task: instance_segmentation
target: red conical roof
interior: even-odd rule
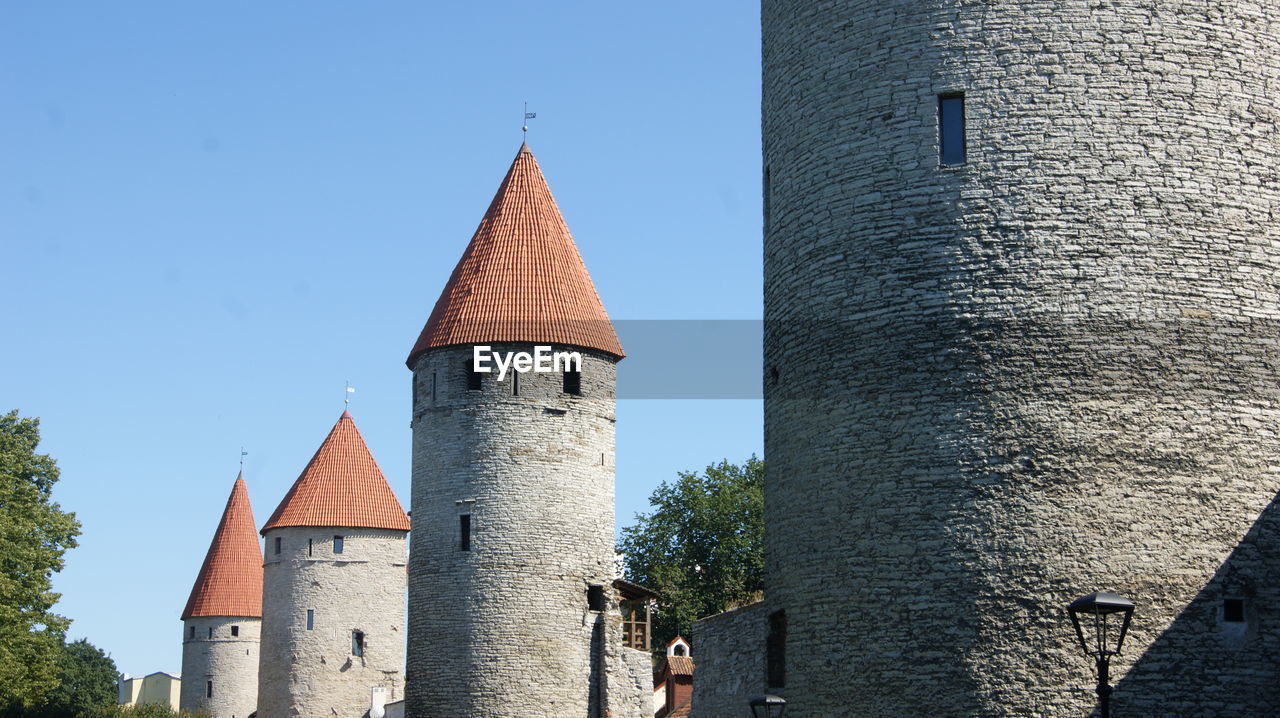
[[[262,529],[263,533],[272,528],[291,526],[312,526],[389,529],[406,531],[410,530],[410,521],[369,451],[350,414],[345,410],[340,418],[301,474]]]
[[[182,614],[181,619],[205,616],[260,617],[263,585],[263,560],[245,482],[242,475],[237,477],[222,516]]]
[[[431,348],[462,344],[502,342],[531,342],[566,345],[599,350],[620,358],[625,355],[569,231],[529,147],[523,144],[463,255],[456,266],[407,360],[411,368],[418,354]]]

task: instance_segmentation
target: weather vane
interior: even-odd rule
[[[350,394],[356,392],[349,382],[346,382],[344,397],[344,407],[349,407],[350,398]]]
[[[524,104],[522,131],[524,134],[525,139],[527,139],[527,133],[528,129],[527,120],[536,118],[536,113],[532,113],[528,111],[528,104],[526,100]]]
[[[240,448],[240,472],[243,473],[244,461],[244,457],[248,455],[248,452],[245,451],[243,445]]]

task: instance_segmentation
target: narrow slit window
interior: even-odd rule
[[[467,378],[467,390],[472,391],[478,391],[482,389],[482,374],[474,369],[474,363],[472,357],[465,360],[465,370]]]
[[[769,225],[770,221],[771,199],[771,173],[770,169],[767,165],[764,170],[763,181],[763,222],[766,229]]]
[[[587,594],[588,609],[591,611],[606,611],[604,586],[599,585],[592,585],[588,587]]]
[[[313,539],[309,538],[308,541],[308,556],[313,556]]]
[[[1229,598],[1224,600],[1223,609],[1223,618],[1224,622],[1233,623],[1241,623],[1245,621],[1244,600],[1237,598]]]
[[[211,680],[206,681],[206,698],[213,698],[213,684]]]
[[[939,137],[940,164],[946,166],[962,165],[966,162],[965,115],[963,93],[950,93],[938,95]]]
[[[314,609],[307,609],[306,614],[306,630],[314,630]]]
[[[194,625],[189,627],[189,632],[188,636],[190,639],[194,639],[196,629]]]
[[[282,537],[275,537],[274,542],[274,553],[277,555],[281,554],[282,548]]]
[[[333,554],[343,554],[344,550],[344,537],[336,535],[333,538]]]
[[[470,551],[471,545],[471,514],[461,514],[459,517],[459,551]]]
[[[434,405],[437,398],[437,374],[433,371],[431,378],[431,400]]]
[[[233,625],[230,629],[231,636],[235,637],[239,637],[239,625]]]
[[[566,369],[563,374],[563,392],[575,396],[581,396],[582,392],[581,385],[581,373],[580,369]]]
[[[211,639],[213,638],[213,627],[209,627],[208,630],[208,638]]]
[[[363,632],[357,631],[353,631],[352,636],[352,655],[360,657],[364,656],[364,646],[365,636]]]
[[[771,688],[779,687],[785,687],[786,662],[785,658],[786,636],[786,619],[784,611],[777,611],[770,615],[768,621],[768,631],[766,639],[766,676],[767,686]]]
[[[415,409],[419,402],[419,378],[415,373],[411,380],[411,386],[412,404]]]
[[[512,373],[512,392],[513,396],[519,396],[520,380],[521,373],[513,370]]]

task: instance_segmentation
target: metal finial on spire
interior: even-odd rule
[[[528,129],[527,120],[536,118],[536,113],[530,113],[527,108],[528,106],[527,100],[524,104],[524,108],[523,117],[524,123],[522,126],[522,131],[524,134],[524,138],[527,139],[527,133]]]
[[[345,386],[344,401],[344,408],[349,407],[350,398],[350,394],[355,392],[355,390],[348,381]]]
[[[244,461],[244,457],[248,455],[248,452],[245,451],[243,445],[240,448],[240,472],[243,473]]]

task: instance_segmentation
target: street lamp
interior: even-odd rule
[[[785,712],[786,704],[785,699],[775,695],[770,695],[766,694],[752,699],[749,704],[751,708],[754,718],[782,718]]]
[[[1077,599],[1069,605],[1068,609],[1083,651],[1095,659],[1098,676],[1097,694],[1099,698],[1100,718],[1110,718],[1110,697],[1113,689],[1109,684],[1109,657],[1119,654],[1135,608],[1133,601],[1112,593],[1100,592]],[[1091,624],[1091,637],[1086,638],[1086,630],[1081,626],[1082,617]]]

